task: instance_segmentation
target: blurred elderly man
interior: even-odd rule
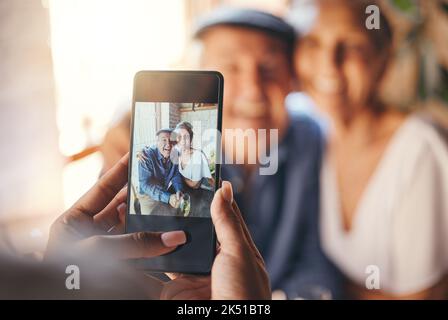
[[[235,199],[251,234],[265,261],[273,290],[282,290],[281,296],[291,298],[318,298],[337,297],[339,293],[339,276],[320,249],[318,230],[319,174],[322,150],[322,138],[318,125],[310,119],[303,116],[293,117],[289,115],[284,103],[285,98],[292,89],[293,78],[292,67],[292,54],[295,37],[292,27],[276,16],[256,10],[227,8],[217,10],[200,21],[195,33],[195,39],[201,44],[200,68],[220,71],[225,77],[223,116],[223,132],[225,159],[234,159],[237,154],[243,155],[242,164],[229,164],[225,162],[222,167],[222,178],[231,182],[235,192]],[[255,149],[256,154],[269,154],[269,158],[253,160],[254,145],[244,143],[250,134],[258,141],[260,129],[266,131],[268,138],[265,145],[256,144]],[[267,174],[260,174],[260,168],[265,167],[266,159],[275,162],[274,171]],[[242,140],[234,141],[235,136],[226,136],[226,132],[239,132],[248,133]],[[106,145],[114,145],[106,141]]]
[[[221,71],[225,80],[223,115],[223,136],[226,159],[234,159],[238,153],[244,154],[244,164],[223,164],[222,177],[233,184],[236,200],[257,246],[266,262],[273,290],[283,290],[289,298],[321,298],[338,295],[337,278],[332,267],[321,252],[317,228],[319,189],[318,181],[322,149],[322,138],[318,127],[314,121],[303,116],[295,117],[289,116],[284,102],[287,95],[292,89],[293,80],[291,56],[295,37],[293,29],[281,19],[268,13],[245,9],[220,9],[201,20],[195,35],[202,45],[201,68]],[[252,146],[242,141],[228,141],[232,136],[225,132],[230,129],[251,132],[258,138],[259,129],[266,129],[268,138],[271,130],[278,130],[278,145],[268,139],[266,144],[271,147],[257,143],[257,153],[270,154],[270,161],[277,161],[275,174],[262,175],[260,169],[265,162],[260,158],[254,163],[250,163]]]

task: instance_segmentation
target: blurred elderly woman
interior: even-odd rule
[[[349,291],[355,298],[442,298],[446,291],[446,279],[448,260],[448,157],[447,146],[436,126],[420,114],[403,114],[382,103],[378,97],[379,85],[387,68],[392,46],[392,34],[386,19],[381,15],[381,29],[368,30],[365,25],[367,2],[348,0],[317,0],[315,18],[298,40],[295,53],[295,67],[302,90],[311,97],[319,109],[329,120],[326,129],[326,149],[321,175],[321,233],[324,250],[349,280]]]

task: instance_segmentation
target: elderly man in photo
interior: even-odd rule
[[[180,199],[183,189],[183,185],[182,178],[178,169],[178,165],[173,163],[170,158],[170,154],[172,149],[172,142],[170,138],[172,131],[171,129],[162,129],[157,132],[157,145],[145,147],[141,152],[138,157],[139,191],[140,194],[148,197],[153,200],[167,204],[174,208],[178,208]]]

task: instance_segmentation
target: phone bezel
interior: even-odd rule
[[[192,71],[188,70],[147,70],[137,72],[134,78],[133,89],[132,108],[130,132],[130,154],[133,155],[134,126],[135,106],[136,102],[147,102],[138,100],[137,93],[137,87],[141,81],[149,81],[141,79],[147,77],[154,77],[158,74],[174,76],[178,74],[184,76],[193,75],[196,77],[203,75],[208,77],[212,76],[218,78],[217,99],[217,129],[219,133],[222,133],[222,115],[223,95],[224,79],[221,73],[214,71],[210,71],[196,70]],[[212,265],[212,263],[209,265],[204,267],[204,270],[189,270],[182,267],[170,269],[146,268],[144,269],[153,272],[170,272],[196,274],[210,274]],[[215,192],[221,185],[221,165],[218,160],[215,166]],[[211,238],[212,244],[211,260],[213,263],[216,253],[216,245],[217,241],[214,227],[212,223],[212,234]],[[127,193],[128,199],[131,199],[131,188],[129,187],[132,175],[132,156],[130,156],[128,166],[128,189]],[[216,145],[216,160],[221,159],[222,149],[222,142],[217,138]],[[128,232],[128,217],[130,214],[130,203],[127,208],[125,223],[125,232]],[[168,99],[163,102],[181,102]],[[190,101],[193,102],[208,102],[206,101]],[[188,219],[196,219],[194,218],[185,218]],[[146,101],[149,102],[156,102],[154,101]],[[181,101],[184,102],[191,102],[189,101]]]

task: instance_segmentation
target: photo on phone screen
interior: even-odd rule
[[[223,79],[221,74],[211,71],[142,71],[137,74],[134,81],[134,91],[128,189],[128,210],[126,218],[126,232],[150,231],[159,232],[182,230],[187,234],[187,243],[162,256],[136,260],[137,268],[159,272],[175,272],[205,274],[210,272],[216,250],[216,239],[210,209],[214,194],[219,185],[220,164]]]
[[[204,103],[136,102],[134,122],[131,183],[132,189],[130,214],[190,217],[210,217],[210,205],[213,198],[215,186],[215,174],[217,123],[217,105]]]

